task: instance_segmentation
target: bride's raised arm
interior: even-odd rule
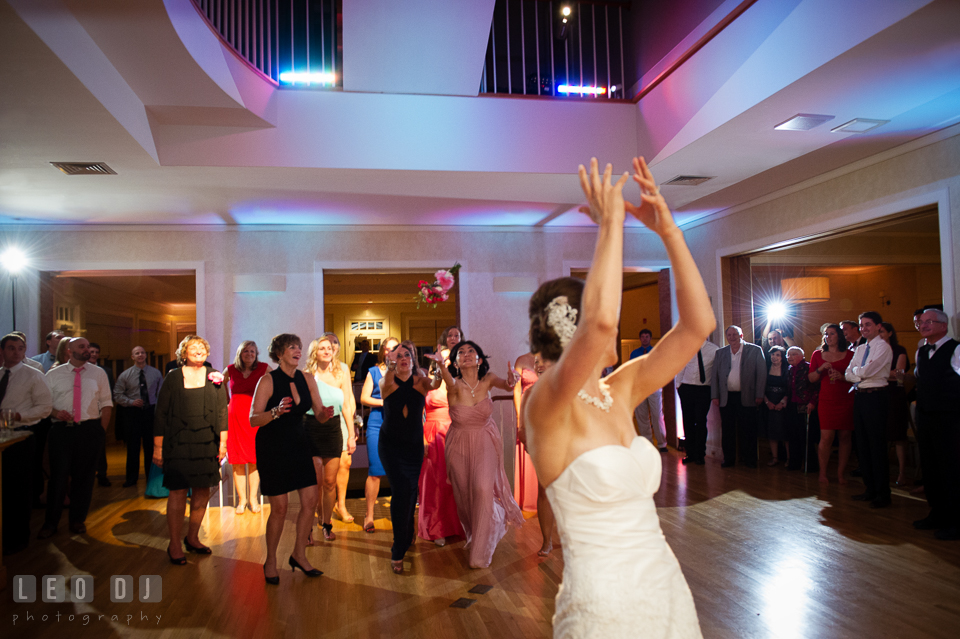
[[[670,381],[697,352],[717,325],[704,284],[681,231],[677,225],[643,158],[635,158],[634,163],[635,172],[634,179],[641,187],[641,203],[638,207],[626,202],[626,209],[660,237],[666,249],[674,278],[679,318],[676,324],[659,342],[649,354],[625,364],[608,378],[610,385],[619,387],[629,383],[630,401],[633,406]]]
[[[599,175],[597,158],[591,158],[589,174],[582,164],[578,171],[582,188],[589,206],[581,208],[599,227],[593,260],[582,292],[579,320],[574,328],[576,302],[560,297],[543,300],[545,304],[540,330],[549,336],[552,330],[559,339],[562,352],[556,365],[539,381],[551,391],[539,395],[551,398],[551,407],[557,407],[556,400],[572,399],[602,364],[602,358],[614,348],[619,322],[620,305],[622,294],[623,229],[625,212],[622,190],[627,180],[626,172],[616,183],[611,183],[612,165],[606,165],[603,175]],[[541,358],[553,359],[549,352],[541,352]],[[565,304],[565,300],[571,303],[573,308]],[[531,310],[536,300],[531,299]]]

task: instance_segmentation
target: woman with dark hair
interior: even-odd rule
[[[892,324],[882,321],[879,331],[879,336],[890,345],[893,352],[893,356],[888,381],[888,389],[889,405],[887,431],[887,442],[895,442],[895,448],[898,461],[899,473],[895,485],[899,487],[906,485],[905,464],[908,422],[910,418],[907,397],[903,384],[905,373],[909,366],[908,356],[905,347],[899,344],[896,331]]]
[[[848,349],[848,343],[839,324],[829,324],[823,331],[822,350],[815,351],[811,358],[808,379],[813,383],[820,382],[820,390],[817,404],[821,433],[821,440],[819,446],[819,482],[828,484],[827,467],[832,450],[835,433],[839,431],[838,481],[841,485],[847,483],[844,473],[851,452],[853,424],[853,394],[849,392],[851,385],[845,378],[844,373],[854,353]]]
[[[774,345],[768,351],[768,366],[764,398],[764,402],[767,409],[767,436],[772,457],[767,465],[772,467],[778,465],[778,450],[779,442],[783,441],[786,449],[788,466],[790,462],[790,450],[789,443],[785,430],[785,411],[788,401],[788,368],[785,358],[786,349],[782,346]]]
[[[544,487],[536,476],[536,472],[526,446],[526,431],[523,419],[523,405],[526,393],[538,379],[542,369],[542,364],[537,356],[531,353],[526,353],[518,358],[514,365],[520,380],[514,388],[514,403],[517,416],[517,471],[515,496],[522,510],[530,510],[527,506],[530,500],[526,491],[532,492],[533,485],[536,485],[535,507],[542,538],[541,548],[537,553],[539,557],[548,557],[553,548],[553,533],[556,527],[555,518]]]
[[[227,455],[232,467],[237,499],[236,514],[243,514],[249,502],[251,512],[257,513],[261,511],[257,495],[259,488],[259,474],[256,464],[255,440],[256,430],[250,426],[249,415],[255,389],[259,379],[269,371],[269,365],[258,360],[259,352],[256,343],[250,340],[244,340],[238,347],[234,363],[228,366],[224,373],[229,393]],[[246,494],[249,487],[249,500]]]
[[[448,476],[445,453],[447,434],[451,423],[446,386],[442,381],[439,387],[427,394],[425,404],[424,435],[425,455],[419,481],[419,494],[420,504],[417,521],[417,531],[420,538],[432,541],[439,546],[445,545],[447,537],[463,536],[464,532],[458,518],[456,504]],[[461,339],[461,332],[455,325],[447,328],[439,338],[436,351],[445,357],[445,363],[431,362],[431,375],[440,376],[439,366],[449,364],[449,352]]]
[[[365,484],[366,513],[363,526],[365,532],[371,533],[375,532],[374,517],[374,509],[379,492],[381,478],[386,474],[379,456],[379,440],[383,419],[383,401],[381,395],[380,382],[386,372],[385,355],[399,345],[399,340],[394,337],[388,337],[382,341],[378,350],[378,365],[370,368],[361,391],[361,404],[371,407],[366,426],[366,433],[368,464],[368,474]]]
[[[171,564],[185,565],[186,561],[180,541],[188,489],[192,490],[189,529],[182,541],[188,551],[199,554],[211,554],[211,549],[200,543],[198,535],[212,487],[220,482],[220,462],[227,456],[227,397],[222,375],[218,371],[208,372],[204,364],[209,352],[209,343],[197,335],[189,335],[182,340],[176,353],[179,366],[166,375],[158,396],[154,419],[154,442],[153,463],[164,470],[163,486],[170,491],[167,506],[167,517],[170,541],[167,551]]]
[[[530,300],[530,349],[544,361],[544,372],[528,392],[523,408],[528,448],[555,513],[564,549],[563,582],[557,595],[554,637],[613,636],[701,637],[695,604],[677,561],[663,536],[653,498],[661,483],[661,454],[645,437],[637,436],[632,419],[633,409],[652,393],[669,383],[692,358],[716,326],[711,304],[693,258],[645,162],[634,159],[635,179],[641,186],[641,205],[625,204],[622,193],[627,175],[612,185],[610,164],[601,178],[595,157],[588,172],[579,167],[580,182],[590,207],[582,208],[599,227],[593,261],[586,282],[567,277],[543,283]],[[625,208],[661,238],[671,263],[679,320],[649,353],[621,365],[616,371],[601,380],[602,370],[617,361],[617,339],[622,291]]]
[[[422,375],[417,364],[415,346],[406,341],[385,355],[387,372],[381,381],[381,395],[383,399],[384,417],[378,444],[380,459],[392,489],[391,516],[393,527],[393,545],[391,551],[391,568],[398,575],[404,571],[403,557],[415,538],[414,520],[418,491],[418,482],[424,454],[423,437],[423,415],[426,395],[440,384],[435,379]]]
[[[489,364],[481,348],[472,341],[462,341],[451,350],[449,366],[440,368],[447,390],[452,422],[446,440],[447,471],[457,507],[457,513],[469,546],[469,565],[473,568],[484,568],[490,565],[496,546],[505,534],[507,524],[523,525],[523,515],[513,497],[503,466],[503,443],[498,429],[492,418],[493,406],[490,392],[494,387],[511,393],[518,377],[508,361],[507,381],[489,372]],[[432,357],[440,364],[439,355]]]
[[[288,507],[288,492],[297,491],[300,505],[297,521],[295,547],[288,561],[292,571],[299,567],[308,577],[319,577],[323,571],[314,569],[306,557],[305,550],[312,527],[314,508],[318,498],[317,481],[311,456],[311,447],[304,430],[304,416],[311,407],[318,418],[327,421],[333,417],[333,407],[326,407],[322,402],[315,380],[297,369],[302,352],[302,342],[296,334],[279,334],[270,341],[269,356],[279,366],[261,378],[255,391],[250,419],[251,426],[258,427],[256,438],[256,454],[260,468],[262,493],[270,497],[271,510],[266,527],[267,558],[264,567],[265,582],[274,585],[279,583],[276,554]]]

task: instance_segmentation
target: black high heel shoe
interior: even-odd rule
[[[266,576],[266,563],[263,567],[264,572],[265,582],[271,585],[278,585],[280,581],[279,575],[271,577]]]
[[[192,553],[199,554],[207,555],[212,554],[212,550],[208,547],[198,547],[191,545],[188,541],[186,536],[184,539],[184,543],[187,551]]]
[[[306,570],[301,566],[297,560],[296,561],[291,555],[288,562],[293,572],[299,568],[303,573],[309,577],[317,577],[322,576],[323,572],[317,569]]]
[[[175,558],[171,555],[169,546],[167,552],[170,563],[174,565],[178,565],[182,566],[187,564],[187,561],[185,557]]]

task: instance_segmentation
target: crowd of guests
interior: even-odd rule
[[[95,481],[107,486],[105,436],[114,405],[123,411],[122,429],[127,448],[124,489],[138,485],[142,458],[145,477],[153,467],[168,492],[169,559],[176,564],[186,563],[184,552],[209,553],[198,537],[210,490],[220,482],[222,462],[231,464],[237,515],[261,512],[261,494],[270,497],[265,576],[270,584],[277,579],[276,552],[290,492],[298,491],[302,505],[290,565],[316,576],[303,550],[314,542],[314,516],[324,540],[334,542],[332,515],[351,523],[345,501],[359,410],[337,337],[329,332],[311,342],[301,368],[302,343],[296,335],[280,334],[269,345],[273,371],[251,340],[240,343],[233,362],[220,374],[208,364],[209,344],[197,335],[184,339],[166,376],[147,363],[147,351],[139,345],[130,352],[133,364],[112,381],[110,371],[98,365],[99,345],[51,331],[42,354],[27,360],[25,335],[16,332],[3,337],[0,402],[13,413],[13,428],[34,433],[4,451],[4,550],[10,554],[28,545],[31,507],[46,509],[38,539],[53,537],[67,508],[69,531],[82,535]],[[907,428],[914,424],[931,514],[914,525],[935,531],[939,539],[960,539],[959,435],[960,348],[946,336],[947,316],[938,309],[919,309],[914,318],[922,337],[913,368],[893,326],[871,310],[852,320],[822,326],[822,343],[809,357],[778,330],[770,330],[760,345],[745,342],[740,327],[727,327],[723,349],[707,341],[676,377],[686,436],[684,464],[705,464],[708,411],[712,402],[719,407],[724,468],[758,465],[758,436],[765,435],[771,447],[768,465],[819,472],[820,483],[830,483],[828,468],[837,443],[836,480],[846,485],[852,456],[858,458],[865,491],[852,497],[880,509],[891,504],[889,444],[894,443],[899,474],[893,484],[904,487]],[[369,464],[363,531],[375,532],[374,511],[383,477],[389,478],[394,539],[391,557],[393,571],[402,572],[404,556],[416,536],[443,546],[449,538],[466,537],[471,567],[487,567],[508,524],[523,524],[503,468],[503,446],[492,416],[491,390],[515,391],[517,405],[543,369],[534,353],[523,354],[503,379],[492,373],[485,352],[453,326],[443,331],[427,370],[420,367],[414,344],[385,338],[375,354],[363,347],[353,368],[361,388],[359,404],[367,408],[366,437]],[[664,451],[661,404],[649,397],[637,408],[644,435]],[[541,557],[552,550],[555,523],[545,489],[538,482],[537,509],[542,535]],[[521,469],[526,458],[524,423],[517,417]],[[651,332],[645,331],[636,357],[649,353]],[[182,530],[188,493],[192,504],[186,535]],[[911,419],[909,402],[916,399],[916,417]]]
[[[893,485],[905,487],[907,430],[911,422],[919,445],[922,486],[932,510],[930,516],[913,523],[920,530],[935,530],[938,540],[960,540],[960,383],[960,352],[957,341],[947,337],[948,316],[938,308],[917,309],[913,323],[922,336],[911,371],[907,349],[899,343],[895,328],[874,311],[861,312],[858,319],[822,325],[822,342],[807,361],[803,350],[774,329],[763,337],[763,346],[744,341],[741,327],[730,325],[725,332],[727,346],[720,348],[707,341],[676,378],[686,434],[684,464],[704,464],[710,401],[719,408],[724,469],[740,464],[752,469],[758,467],[758,436],[765,433],[770,445],[769,467],[778,465],[784,454],[786,469],[819,472],[819,482],[829,484],[828,468],[836,439],[838,445],[837,482],[847,484],[847,467],[855,454],[860,466],[850,474],[863,477],[864,491],[851,497],[876,509],[891,506],[890,444],[894,444],[899,473]],[[912,420],[909,402],[916,400],[916,416]],[[912,382],[916,388],[908,395],[907,386]]]

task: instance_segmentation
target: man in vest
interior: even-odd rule
[[[914,522],[914,527],[920,530],[936,530],[935,537],[940,540],[960,540],[960,400],[960,342],[947,336],[948,316],[942,311],[930,309],[923,312],[920,319],[920,332],[924,340],[916,355],[917,401],[917,418],[921,464],[924,470],[924,488],[931,510],[927,517]]]

